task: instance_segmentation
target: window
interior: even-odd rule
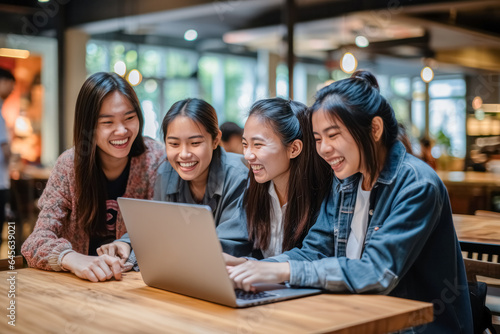
[[[388,87],[387,92],[384,96],[388,99],[395,113],[397,121],[408,126],[411,122],[410,110],[411,102],[411,81],[409,77],[394,76],[389,79]]]
[[[197,51],[158,46],[143,45],[114,41],[108,41],[90,40],[87,45],[86,66],[89,74],[101,71],[115,71],[115,65],[119,62],[123,62],[126,66],[124,77],[133,69],[138,69],[142,76],[142,82],[134,88],[141,103],[145,120],[144,134],[160,140],[160,124],[167,111],[176,101],[188,98],[201,98],[213,105],[219,115],[219,122],[232,121],[242,124],[244,118],[255,98],[256,72],[256,58],[213,54],[200,55]]]
[[[229,56],[225,58],[224,65],[225,98],[225,103],[224,107],[225,121],[231,121],[241,123],[241,121],[249,110],[255,98],[255,87],[256,73],[254,73],[257,66],[255,59],[252,59],[240,57]]]
[[[465,98],[466,90],[465,80],[461,77],[443,77],[434,79],[429,85],[429,95],[430,99],[429,108],[429,131],[431,136],[448,151],[447,153],[452,156],[461,158],[465,157],[466,150],[465,135],[466,102]],[[413,88],[412,113],[412,122],[420,132],[419,136],[423,135],[425,127],[425,85],[420,78],[414,78],[412,84]]]

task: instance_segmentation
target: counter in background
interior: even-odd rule
[[[496,194],[500,195],[500,174],[487,172],[437,171],[438,175],[444,183],[448,190],[453,213],[458,214],[473,214],[477,210],[486,210],[495,211],[495,204],[492,199]]]

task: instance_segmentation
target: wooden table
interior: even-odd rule
[[[0,303],[3,314],[0,321],[0,333],[7,333],[189,333],[384,333],[433,321],[433,304],[379,295],[346,295],[324,294],[244,309],[235,309],[149,287],[144,284],[139,273],[134,272],[125,274],[123,281],[92,283],[82,280],[71,274],[49,272],[33,269],[20,269],[16,275],[16,327],[8,325],[7,310],[10,300],[7,293],[9,272],[0,272]]]
[[[462,241],[478,243],[493,244],[500,245],[500,219],[496,218],[471,215],[453,214],[453,220],[458,239]]]

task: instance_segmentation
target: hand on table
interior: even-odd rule
[[[233,285],[237,288],[247,291],[254,291],[253,283],[281,283],[290,279],[290,268],[288,262],[278,263],[272,262],[248,261],[244,263],[236,266],[227,266],[229,277],[233,282]]]
[[[122,276],[123,267],[119,259],[106,254],[97,257],[80,254],[76,252],[71,252],[64,256],[62,260],[62,266],[70,271],[80,278],[89,280],[93,282],[105,281],[114,277],[117,280],[121,280]]]
[[[103,245],[97,249],[97,255],[104,255],[106,254],[110,256],[119,258],[121,264],[124,266],[131,252],[131,247],[127,242],[116,241],[111,243]],[[133,267],[129,266],[130,268],[129,270]]]
[[[226,266],[236,266],[245,262],[248,261],[246,258],[241,258],[235,257],[226,253],[223,253],[223,257],[226,264]]]

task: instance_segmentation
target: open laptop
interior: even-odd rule
[[[281,284],[261,284],[257,286],[258,293],[246,293],[240,290],[235,291],[227,273],[221,246],[216,234],[215,225],[210,207],[206,206],[123,198],[118,198],[118,203],[134,249],[144,282],[150,286],[233,307],[245,307],[321,293],[320,289],[293,289]]]

